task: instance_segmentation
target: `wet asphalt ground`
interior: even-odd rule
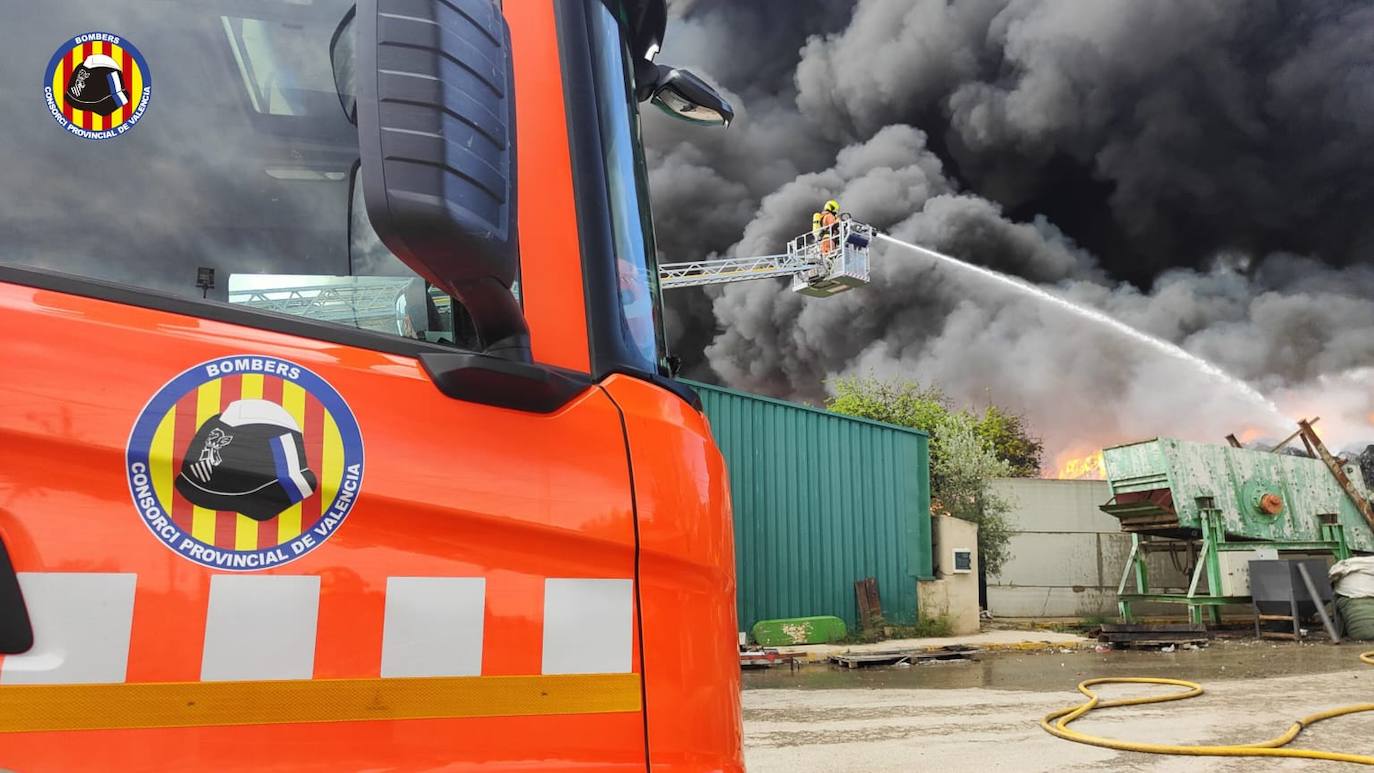
[[[1199,650],[1017,653],[984,654],[975,661],[936,662],[903,668],[875,667],[852,670],[813,664],[793,674],[786,667],[744,673],[745,745],[749,771],[951,771],[956,770],[1057,771],[1093,770],[1186,771],[1352,770],[1354,765],[1304,760],[1266,760],[1155,756],[1090,747],[1053,738],[1038,727],[1038,719],[1048,711],[1082,701],[1074,686],[1083,679],[1107,676],[1158,676],[1201,682],[1207,694],[1188,701],[1108,710],[1075,723],[1077,729],[1116,738],[1179,744],[1250,743],[1279,734],[1297,717],[1339,705],[1374,702],[1374,669],[1358,663],[1357,654],[1374,646],[1239,641],[1221,641]],[[1363,714],[1322,723],[1305,732],[1294,746],[1374,755],[1374,714]],[[1108,698],[1171,689],[1115,685],[1101,689]]]

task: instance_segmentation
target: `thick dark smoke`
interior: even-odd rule
[[[1362,211],[1374,201],[1374,6],[1307,0],[1096,0],[860,0],[856,3],[679,1],[662,60],[690,66],[722,85],[741,115],[727,132],[702,132],[652,117],[645,123],[662,260],[778,252],[824,199],[837,195],[848,211],[900,238],[1025,278],[1182,346],[1271,395],[1287,413],[1321,414],[1328,439],[1339,446],[1374,435],[1374,221]],[[1238,429],[1282,430],[1217,380],[1047,305],[961,276],[900,249],[875,253],[873,285],[831,300],[805,299],[768,280],[670,295],[669,329],[692,374],[775,395],[817,401],[834,375],[865,373],[921,379],[974,404],[990,400],[1025,411],[1056,454],[1089,450],[1098,443],[1164,433],[1213,440]]]
[[[1204,264],[1218,250],[1313,252],[1336,264],[1364,260],[1374,240],[1374,222],[1363,216],[1374,189],[1367,143],[1374,131],[1374,92],[1369,86],[1374,54],[1374,9],[1368,3],[1303,0],[1095,0],[978,0],[949,4],[941,0],[877,0],[857,3],[851,23],[842,33],[809,40],[796,71],[800,111],[838,142],[859,141],[892,122],[914,122],[937,135],[965,184],[1021,213],[1043,212],[1076,234],[1119,275],[1147,284],[1161,267]]]

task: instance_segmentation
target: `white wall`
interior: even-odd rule
[[[1118,520],[1097,509],[1111,497],[1107,482],[1011,478],[993,481],[993,490],[1011,502],[1012,556],[998,576],[988,578],[988,611],[995,617],[1082,617],[1092,615],[1116,616],[1116,591],[1130,548],[1130,536],[1120,530]],[[1183,587],[1188,579],[1175,568],[1167,555],[1154,555],[1150,560],[1152,591],[1164,586]]]

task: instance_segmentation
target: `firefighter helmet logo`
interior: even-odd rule
[[[232,440],[232,436],[227,434],[221,429],[217,427],[211,430],[208,436],[202,443],[199,457],[195,463],[191,463],[189,457],[185,463],[190,468],[192,473],[204,483],[208,483],[213,472],[223,461],[220,451]]]
[[[102,140],[122,135],[141,120],[150,101],[152,86],[151,72],[138,49],[120,36],[102,32],[92,32],[78,35],[64,42],[53,55],[44,74],[43,86],[49,111],[56,121],[71,134],[85,139]]]
[[[319,546],[336,532],[354,506],[363,478],[363,445],[356,419],[338,392],[319,376],[298,364],[272,357],[241,355],[204,362],[183,372],[158,391],[139,415],[129,440],[126,462],[131,494],[145,526],[164,544],[184,557],[213,569],[254,570],[288,563]]]

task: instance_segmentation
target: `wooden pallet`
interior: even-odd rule
[[[830,656],[831,661],[852,669],[865,666],[909,664],[919,662],[942,660],[971,660],[974,656],[984,651],[966,647],[951,646],[934,650],[908,650],[884,652],[842,653]]]
[[[768,668],[785,664],[789,666],[792,670],[796,670],[801,664],[798,655],[794,653],[781,653],[778,649],[768,648],[749,648],[739,650],[740,668],[745,669],[757,669]]]
[[[1184,644],[1205,645],[1211,638],[1204,624],[1188,623],[1169,623],[1167,624],[1103,624],[1098,637],[1099,641],[1123,647],[1162,647]]]

